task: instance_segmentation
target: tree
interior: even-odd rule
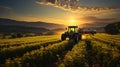
[[[120,22],[116,22],[118,23],[112,23],[105,26],[105,29],[106,33],[112,34],[116,34],[120,33]]]

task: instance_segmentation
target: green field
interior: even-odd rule
[[[60,35],[42,36],[26,37],[22,38],[8,39],[0,39],[0,67],[120,67],[120,35],[110,35],[102,33],[98,33],[93,36],[91,35],[83,35],[83,39],[77,43],[76,44],[73,40],[69,40],[61,41],[60,39]]]

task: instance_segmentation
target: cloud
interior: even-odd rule
[[[13,8],[9,6],[4,5],[0,5],[0,15],[1,13],[0,17],[4,16],[2,17],[6,16],[10,16],[11,14],[11,16],[15,13]]]
[[[12,8],[8,6],[6,6],[0,5],[0,9],[11,10],[12,10]]]
[[[85,23],[89,23],[100,22],[105,23],[103,22],[108,23],[118,21],[119,21],[119,19],[113,18],[100,18],[92,16],[89,16],[85,17],[76,19],[79,21],[81,20]]]
[[[14,13],[14,11],[12,7],[4,5],[0,5],[0,17],[10,16],[11,14],[11,17]]]
[[[102,8],[98,7],[92,7],[80,6],[80,1],[78,0],[37,0],[36,3],[38,4],[51,5],[56,7],[61,8],[65,10],[69,10],[74,12],[85,11],[100,11],[113,10],[120,10],[120,8],[110,7],[100,7]]]
[[[80,25],[80,26],[85,27],[103,27],[110,23],[117,22],[119,21],[119,19],[113,18],[100,18],[92,16],[87,16],[89,17],[78,18],[78,20],[83,20],[81,21],[85,23],[81,24]]]

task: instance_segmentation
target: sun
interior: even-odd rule
[[[74,19],[70,19],[69,22],[70,25],[75,25],[76,21]]]
[[[77,20],[73,17],[68,20],[68,25],[71,26],[76,26],[77,24]]]

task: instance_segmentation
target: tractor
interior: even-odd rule
[[[78,26],[68,26],[66,33],[65,31],[61,36],[61,40],[63,41],[67,39],[65,38],[73,39],[76,43],[80,41],[79,40],[83,39],[82,38],[82,34],[78,32]]]

